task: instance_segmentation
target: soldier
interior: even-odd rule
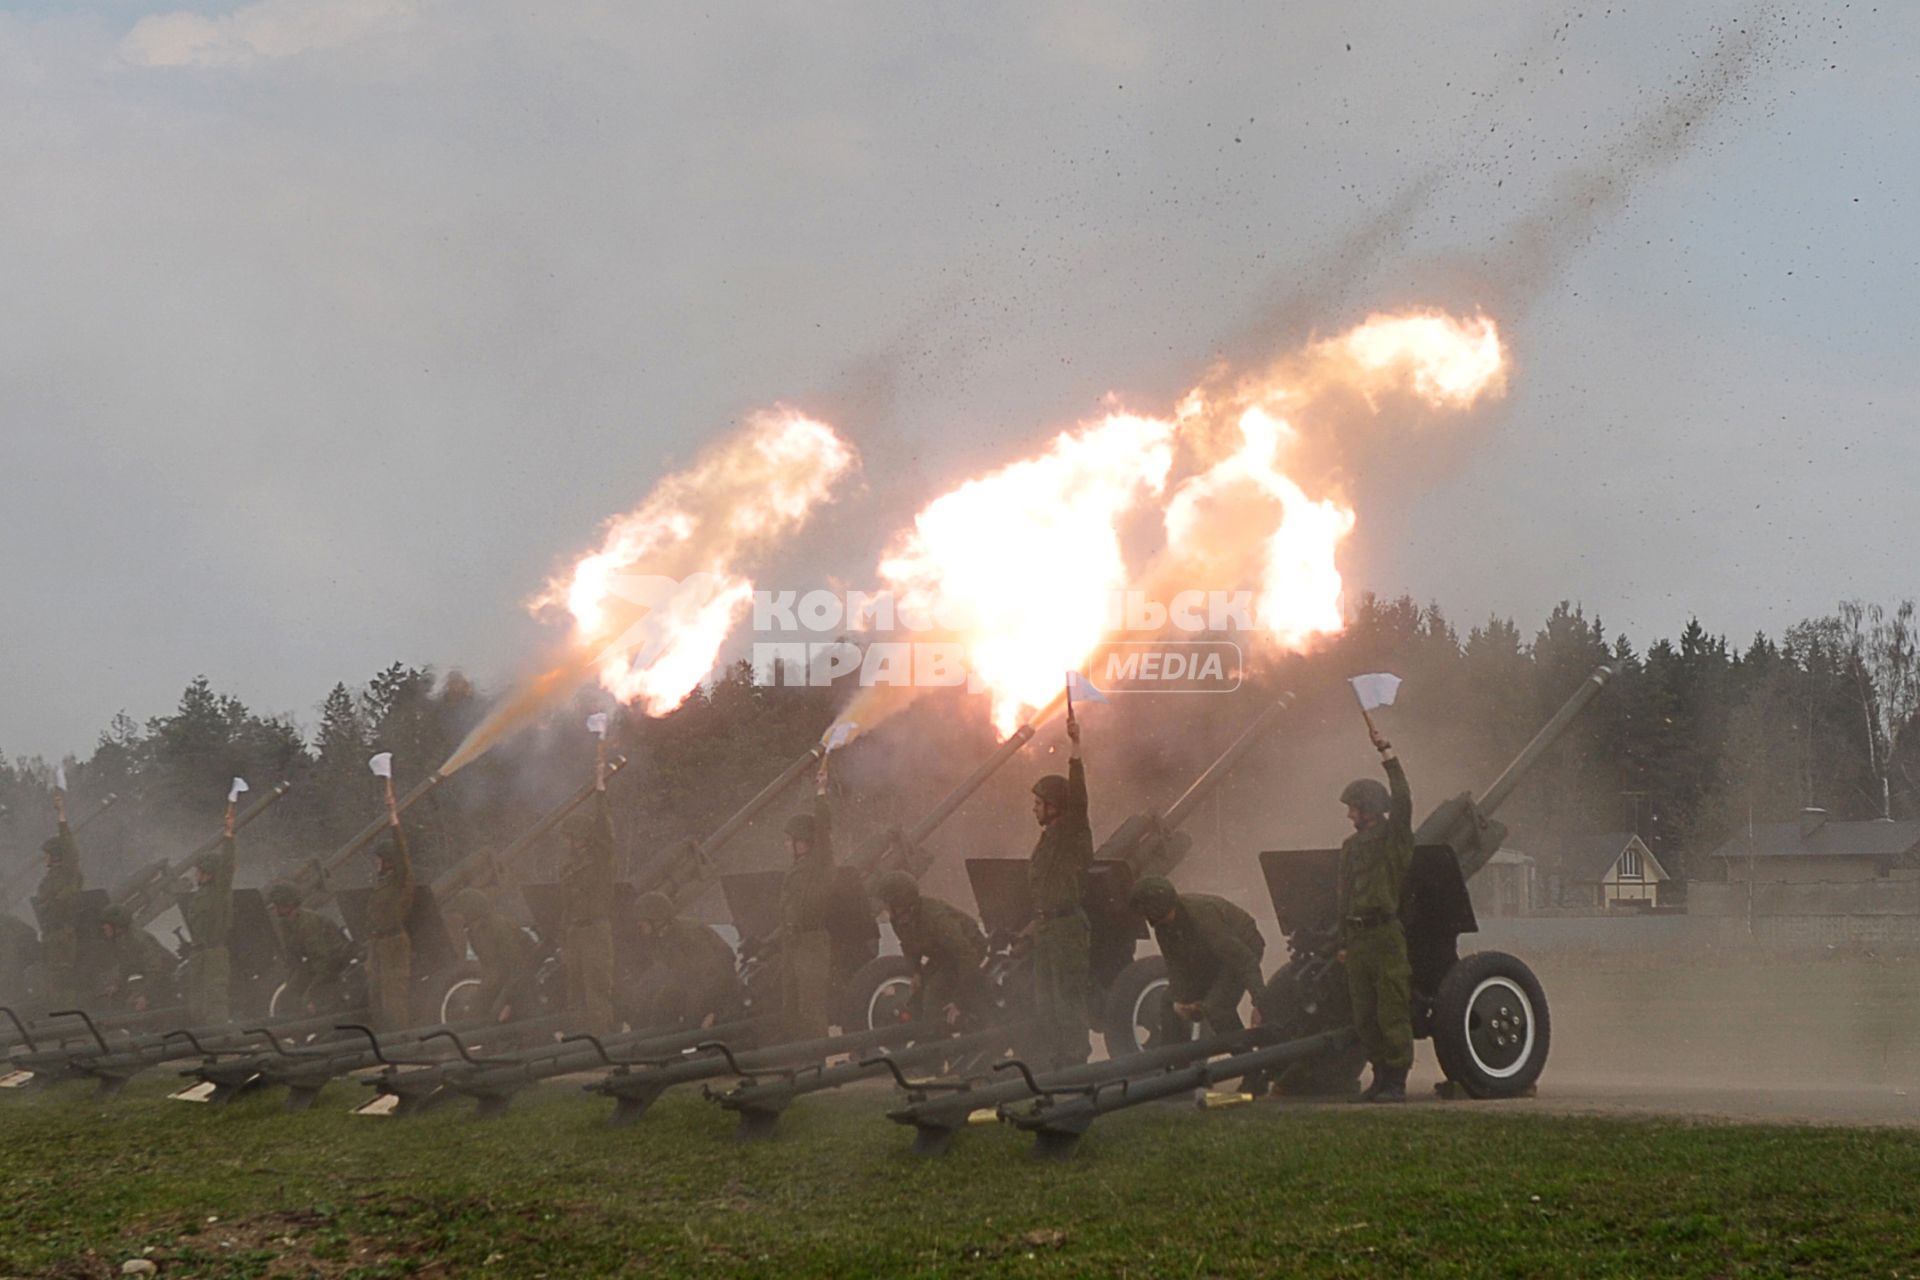
[[[578,1029],[598,1033],[614,1029],[612,994],[614,963],[610,910],[613,897],[615,840],[603,763],[596,768],[594,814],[571,814],[561,828],[570,852],[561,878],[565,928],[561,951],[565,967],[568,1012],[579,1020]]]
[[[634,914],[640,935],[645,939],[660,971],[656,997],[661,1015],[668,1021],[685,1026],[710,1027],[739,1013],[744,1003],[733,949],[712,927],[677,916],[671,900],[661,892],[648,892],[635,901]]]
[[[279,1012],[301,1011],[313,1015],[324,1009],[337,1010],[347,1004],[340,981],[354,958],[354,948],[343,929],[327,918],[301,906],[302,895],[295,885],[280,881],[267,893],[281,956],[287,974]]]
[[[936,1020],[951,1028],[985,1019],[991,1012],[988,984],[982,969],[987,953],[987,941],[977,922],[965,912],[941,900],[923,897],[913,876],[896,869],[883,874],[875,884],[875,895],[887,910],[904,957],[913,965],[913,993],[909,1008],[913,1021]]]
[[[40,941],[35,929],[16,916],[0,911],[0,1001],[23,1002],[39,981]]]
[[[1078,720],[1069,713],[1066,729],[1071,745],[1068,775],[1046,775],[1033,785],[1033,812],[1041,831],[1031,856],[1029,873],[1036,918],[1030,927],[1035,1013],[1048,1029],[1048,1055],[1054,1067],[1084,1063],[1089,1055],[1088,1020],[1091,938],[1090,925],[1082,904],[1083,882],[1092,861],[1093,847]]]
[[[530,1003],[530,988],[538,966],[539,948],[526,931],[506,916],[482,891],[470,887],[454,895],[447,903],[447,914],[463,927],[466,942],[481,969],[477,1005],[482,1017],[501,1024],[523,1014]]]
[[[1404,883],[1413,858],[1412,801],[1404,770],[1390,746],[1369,723],[1369,735],[1380,754],[1392,791],[1373,778],[1352,781],[1340,795],[1355,831],[1342,845],[1338,891],[1342,959],[1346,966],[1356,1032],[1373,1068],[1370,1083],[1360,1096],[1362,1101],[1405,1102],[1405,1083],[1413,1055],[1410,1015],[1410,969],[1406,941],[1399,912]]]
[[[98,917],[101,935],[108,945],[110,956],[110,976],[100,996],[108,1006],[139,1012],[173,1003],[173,978],[178,965],[176,956],[147,930],[135,926],[127,909],[120,906],[108,906]]]
[[[191,946],[185,968],[186,993],[191,1022],[201,1026],[225,1023],[229,1020],[230,971],[228,946],[232,917],[232,885],[235,863],[235,802],[228,801],[224,833],[220,847],[195,859],[192,871],[196,891],[182,899],[180,906],[189,934]]]
[[[1168,1043],[1191,1039],[1191,1023],[1200,1022],[1212,1033],[1244,1030],[1238,1010],[1243,996],[1263,991],[1260,964],[1266,942],[1252,916],[1225,898],[1206,894],[1179,894],[1165,877],[1149,876],[1135,883],[1128,901],[1152,925],[1158,946],[1168,968],[1169,996],[1161,1035]],[[1260,1025],[1261,1013],[1256,1006],[1251,1013],[1253,1025]]]
[[[64,791],[54,791],[58,833],[42,844],[48,866],[32,900],[41,933],[42,974],[46,998],[56,1006],[74,1004],[80,993],[78,922],[75,917],[85,885],[80,865],[80,850],[66,818]]]
[[[789,1037],[801,1040],[822,1038],[828,1034],[833,952],[830,925],[839,881],[831,835],[831,811],[828,797],[830,756],[823,754],[816,776],[814,812],[789,817],[783,833],[792,864],[782,884],[780,897],[782,932],[781,950],[782,1014]]]
[[[389,789],[389,832],[377,851],[379,869],[376,883],[366,905],[369,1015],[371,1024],[379,1031],[396,1031],[410,1025],[411,945],[408,925],[416,884],[406,839]]]

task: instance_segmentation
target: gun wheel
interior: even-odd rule
[[[1434,999],[1432,1039],[1445,1076],[1479,1098],[1511,1097],[1525,1093],[1534,1085],[1543,1070],[1551,1040],[1550,1018],[1543,988],[1529,967],[1515,957],[1499,952],[1481,952],[1464,957],[1447,972]]]
[[[1106,1014],[1100,1027],[1110,1058],[1135,1053],[1153,1046],[1161,1036],[1169,989],[1165,959],[1156,955],[1133,961],[1115,978],[1105,1001]]]
[[[855,1032],[901,1025],[911,1003],[913,966],[901,955],[878,957],[861,966],[848,981],[845,994],[845,1006],[840,1023],[843,1030]]]
[[[437,1022],[445,1025],[456,1026],[480,1021],[486,1012],[480,1005],[481,978],[464,965],[451,975],[436,1005]]]

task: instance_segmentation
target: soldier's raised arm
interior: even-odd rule
[[[1069,717],[1066,730],[1071,744],[1068,771],[1068,795],[1062,810],[1062,821],[1081,827],[1090,828],[1089,813],[1089,798],[1082,754],[1081,730],[1077,717]]]
[[[832,812],[830,793],[829,753],[823,754],[816,776],[816,787],[813,812],[815,821],[814,856],[829,863],[835,859],[832,841]]]
[[[1410,839],[1412,834],[1412,802],[1409,784],[1402,766],[1388,741],[1374,727],[1369,719],[1369,731],[1373,744],[1379,752],[1389,781],[1390,801],[1388,817],[1393,831]]]
[[[396,865],[394,871],[395,881],[404,887],[410,894],[416,883],[414,869],[411,862],[410,850],[403,827],[396,816],[393,820],[391,830]]]

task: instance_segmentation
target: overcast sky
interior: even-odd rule
[[[861,447],[865,479],[802,542],[812,570],[864,577],[880,541],[943,482],[1022,453],[1114,392],[1157,412],[1221,353],[1245,358],[1410,302],[1485,308],[1504,325],[1516,360],[1510,398],[1356,477],[1352,585],[1440,600],[1464,622],[1497,610],[1531,624],[1567,596],[1644,642],[1700,618],[1736,638],[1828,609],[1843,596],[1890,600],[1916,591],[1920,322],[1920,11],[1911,5],[1247,3],[681,4],[377,0],[266,0],[246,5],[0,0],[0,548],[0,747],[13,755],[85,750],[114,711],[163,712],[197,672],[256,707],[311,721],[320,696],[398,659],[504,680],[539,644],[520,603],[669,467],[754,408],[783,398],[826,415]]]

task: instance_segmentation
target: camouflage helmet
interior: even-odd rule
[[[1065,806],[1071,794],[1071,788],[1068,778],[1063,775],[1051,774],[1042,777],[1035,782],[1032,788],[1032,794],[1048,804],[1058,807]]]
[[[1158,876],[1147,876],[1135,883],[1129,895],[1129,903],[1135,911],[1155,922],[1165,917],[1177,904],[1178,898],[1177,891],[1168,879]]]
[[[817,837],[817,823],[814,815],[806,813],[792,815],[786,822],[783,829],[785,837],[798,841],[812,842]]]
[[[43,855],[50,859],[58,860],[64,858],[68,849],[67,841],[61,835],[56,835],[43,842],[41,849]]]
[[[895,869],[883,873],[875,882],[873,891],[876,898],[892,912],[909,909],[920,900],[919,886],[912,875],[902,870]]]
[[[1372,814],[1384,814],[1390,809],[1390,795],[1385,785],[1376,779],[1362,778],[1349,783],[1340,795],[1340,803]]]
[[[641,895],[634,901],[633,912],[637,921],[654,926],[662,926],[671,922],[676,914],[671,900],[664,892],[652,891]]]
[[[488,914],[489,904],[485,895],[478,889],[470,887],[461,890],[448,898],[445,904],[445,913],[465,921],[472,921]]]
[[[212,876],[217,870],[224,854],[219,850],[213,850],[201,854],[193,860],[192,867],[193,871],[204,872]]]
[[[299,907],[302,900],[302,893],[292,882],[280,881],[271,886],[266,896],[269,905],[276,907]]]
[[[108,905],[100,911],[97,918],[99,923],[121,931],[129,930],[132,926],[131,913],[124,905]]]
[[[593,815],[581,812],[573,812],[560,824],[560,833],[567,841],[575,843],[585,843],[593,837],[597,825]]]

